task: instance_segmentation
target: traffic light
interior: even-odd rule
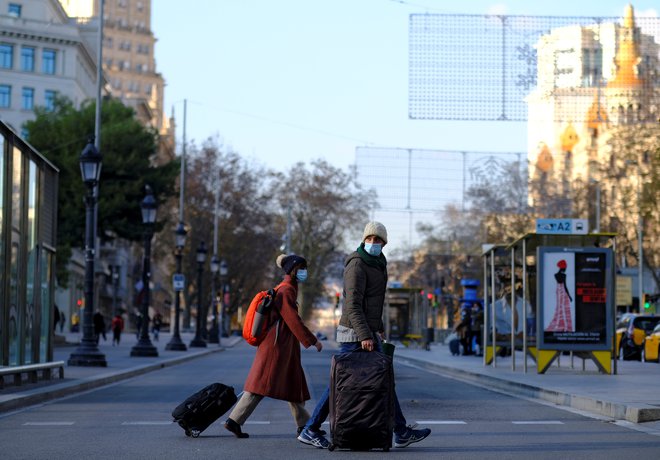
[[[335,309],[338,309],[339,307],[340,302],[341,294],[340,292],[336,292],[335,297]]]
[[[646,294],[642,294],[642,305],[643,305],[645,310],[646,310],[650,309],[651,305],[650,298]]]

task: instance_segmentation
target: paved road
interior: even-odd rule
[[[150,459],[215,458],[226,459],[285,458],[290,460],[342,456],[349,458],[381,458],[385,454],[321,451],[295,441],[295,426],[285,403],[266,399],[257,409],[244,428],[252,435],[248,440],[239,440],[230,435],[218,421],[197,439],[186,438],[180,428],[171,422],[170,412],[181,400],[207,383],[221,381],[240,390],[254,353],[253,348],[242,343],[225,352],[212,354],[186,363],[156,371],[92,391],[0,416],[0,447],[3,459],[76,459],[131,458]],[[650,435],[546,405],[493,392],[450,379],[419,368],[396,364],[397,389],[404,412],[410,423],[416,422],[434,429],[431,437],[419,444],[403,449],[393,449],[388,455],[398,458],[433,459],[516,458],[535,459],[582,458],[586,459],[657,458],[660,454],[660,437]],[[314,400],[327,384],[331,351],[305,350],[303,358]]]

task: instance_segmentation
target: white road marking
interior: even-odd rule
[[[245,422],[245,424],[262,425],[268,425],[272,422],[268,421],[249,421],[249,420]]]
[[[560,421],[555,421],[549,420],[551,421],[513,421],[510,423],[517,425],[563,425],[564,423]]]
[[[418,424],[433,425],[464,425],[468,423],[464,421],[454,420],[420,420],[415,422]]]
[[[67,426],[74,425],[75,422],[69,421],[55,421],[51,422],[27,422],[22,425],[26,426]]]
[[[122,422],[122,425],[169,425],[173,423],[174,422],[168,421],[131,421],[129,422]]]

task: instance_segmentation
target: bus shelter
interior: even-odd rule
[[[516,333],[512,327],[511,345],[514,352],[519,338],[523,353],[523,366],[526,373],[528,354],[535,359],[538,373],[544,373],[563,351],[585,359],[592,359],[600,371],[607,374],[616,373],[616,362],[613,357],[615,318],[615,270],[614,255],[616,246],[615,233],[561,234],[548,234],[528,233],[509,245],[511,268],[511,304],[516,306],[516,296],[521,295],[523,308],[511,309],[521,317],[522,329]],[[512,367],[515,371],[515,353],[512,353]]]
[[[505,355],[509,344],[513,343],[515,335],[510,325],[515,323],[512,309],[510,315],[505,312],[502,300],[506,294],[506,289],[511,287],[510,263],[511,253],[504,244],[489,244],[483,246],[482,255],[484,264],[483,269],[484,276],[483,285],[484,303],[483,328],[482,335],[484,365],[497,366],[497,356],[503,351]]]

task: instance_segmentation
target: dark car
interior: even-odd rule
[[[619,358],[625,360],[641,360],[642,354],[642,350],[644,346],[646,337],[651,334],[656,325],[660,322],[660,316],[632,314],[624,314],[617,323],[616,330],[616,343]]]

